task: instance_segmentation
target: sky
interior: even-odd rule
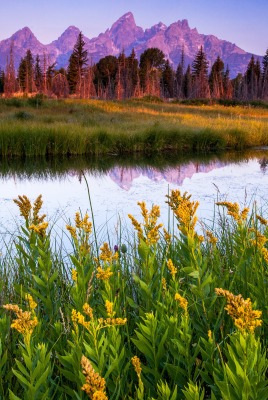
[[[18,30],[26,26],[30,28],[40,42],[46,44],[58,38],[68,26],[73,25],[77,26],[87,38],[96,37],[100,33],[111,27],[113,23],[125,13],[131,11],[134,16],[137,25],[145,29],[161,21],[167,25],[182,19],[187,19],[191,28],[197,28],[199,33],[211,34],[234,43],[248,52],[259,55],[264,55],[268,47],[268,0],[134,0],[130,1],[120,0],[63,0],[0,0],[1,8],[0,40],[8,38]]]

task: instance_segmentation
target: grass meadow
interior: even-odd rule
[[[97,400],[116,399],[159,400],[248,399],[263,400],[268,398],[267,358],[268,251],[267,246],[268,234],[267,221],[254,204],[252,209],[241,209],[237,203],[222,202],[218,204],[214,229],[202,226],[201,232],[196,215],[198,202],[192,200],[190,195],[174,190],[166,198],[171,217],[165,228],[158,220],[161,211],[157,205],[148,210],[144,202],[139,203],[141,214],[137,220],[129,214],[133,227],[127,243],[118,238],[118,244],[112,249],[108,243],[99,243],[93,218],[78,212],[66,228],[73,250],[67,255],[60,245],[51,241],[51,229],[42,213],[42,199],[40,195],[33,204],[25,195],[14,200],[25,221],[0,256],[0,399],[92,399]]]
[[[57,100],[41,99],[37,97],[26,99],[15,98],[9,99],[0,99],[0,156],[5,157],[92,155],[125,155],[142,153],[147,155],[166,152],[188,153],[231,149],[240,150],[252,147],[268,145],[268,109],[250,106],[192,105],[147,101],[138,99],[126,101],[80,100],[75,99]]]

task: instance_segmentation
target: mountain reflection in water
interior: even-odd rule
[[[252,201],[256,199],[257,203],[267,208],[268,178],[268,150],[260,150],[256,152],[213,154],[183,158],[177,156],[164,158],[157,156],[148,160],[139,158],[133,159],[101,158],[97,160],[89,160],[82,158],[28,160],[0,160],[0,233],[5,232],[7,228],[13,232],[18,221],[19,212],[13,201],[18,195],[26,194],[32,202],[41,192],[44,200],[44,211],[50,220],[55,221],[59,230],[63,228],[67,221],[73,220],[76,211],[80,210],[83,214],[90,208],[85,177],[88,184],[93,207],[95,224],[111,237],[118,228],[119,223],[129,224],[127,216],[129,212],[140,220],[140,212],[137,201],[145,201],[149,207],[153,204],[159,204],[161,211],[161,219],[166,225],[169,215],[165,197],[169,190],[176,189],[190,193],[193,199],[200,202],[198,216],[203,219],[212,220],[215,208],[215,201],[222,200],[237,201],[242,205],[247,204],[252,205]]]

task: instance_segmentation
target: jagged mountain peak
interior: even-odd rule
[[[80,29],[75,26],[69,26],[59,37],[59,38],[51,43],[51,45],[53,45],[57,48],[63,53],[68,52],[72,49],[76,42],[78,36],[80,32]]]
[[[14,42],[18,41],[20,42],[30,40],[35,40],[39,42],[40,43],[33,33],[29,27],[24,27],[13,34],[10,39],[14,41]]]
[[[112,25],[111,29],[106,32],[112,39],[115,45],[120,51],[123,49],[128,49],[129,45],[139,39],[144,33],[143,29],[137,26],[133,15],[130,11],[122,16]]]
[[[163,52],[174,68],[180,63],[181,52],[184,48],[185,64],[191,64],[199,47],[203,46],[205,52],[210,65],[216,60],[217,56],[221,57],[226,65],[229,65],[231,76],[235,76],[239,72],[244,72],[250,59],[251,55],[232,43],[219,39],[215,36],[211,35],[200,34],[196,28],[191,28],[187,19],[179,20],[167,26],[164,23],[160,22],[145,30],[137,26],[132,12],[128,12],[123,15],[108,29],[94,38],[90,39],[84,36],[89,58],[94,62],[98,62],[100,58],[110,55],[118,56],[123,49],[126,55],[130,54],[133,48],[138,57],[145,50],[150,47],[158,47]],[[40,43],[29,28],[25,27],[15,33],[8,39],[0,41],[0,67],[5,68],[6,60],[9,53],[11,44],[14,43],[14,50],[15,66],[17,68],[21,58],[25,56],[27,49],[30,49],[34,55],[38,54],[41,55],[45,53],[52,62],[57,61],[57,67],[67,67],[69,58],[77,39],[80,29],[75,26],[69,26],[58,38],[48,45],[44,45]],[[260,59],[260,56],[254,56]]]

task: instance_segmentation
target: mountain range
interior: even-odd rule
[[[128,56],[133,48],[138,58],[146,48],[155,47],[161,49],[174,68],[176,68],[181,58],[182,49],[184,49],[185,59],[185,66],[191,64],[200,46],[202,45],[210,65],[216,60],[217,56],[221,57],[230,70],[231,77],[236,76],[240,72],[244,73],[252,54],[245,51],[229,41],[222,40],[213,35],[200,34],[196,28],[190,28],[187,19],[179,20],[167,26],[161,22],[145,30],[136,25],[134,17],[132,13],[128,12],[121,17],[108,29],[104,33],[100,33],[97,37],[90,39],[84,36],[85,46],[88,52],[90,63],[94,63],[104,56],[111,55],[118,56],[123,50]],[[27,26],[13,34],[10,38],[0,41],[0,68],[5,69],[12,42],[13,48],[15,67],[17,69],[21,59],[24,55],[29,48],[34,56],[39,54],[42,60],[42,55],[46,54],[50,64],[57,61],[57,68],[63,67],[67,67],[69,58],[77,39],[80,29],[74,26],[69,26],[62,34],[59,38],[46,45],[39,42],[31,30]],[[262,56],[253,55],[261,60]]]

